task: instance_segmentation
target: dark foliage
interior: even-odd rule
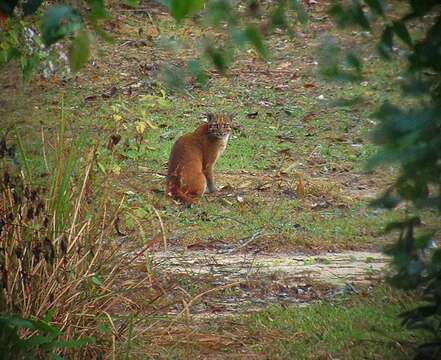
[[[394,183],[374,205],[394,209],[404,201],[415,209],[431,209],[441,214],[441,28],[440,1],[428,0],[416,0],[401,1],[408,4],[408,12],[399,19],[392,19],[392,12],[397,2],[376,0],[354,1],[348,6],[339,2],[333,5],[329,12],[340,26],[357,25],[366,30],[370,30],[376,18],[383,30],[378,46],[379,53],[386,61],[393,61],[398,56],[394,50],[395,46],[406,47],[407,66],[403,71],[403,76],[406,80],[402,92],[412,100],[412,105],[395,105],[387,103],[380,107],[376,114],[380,122],[373,134],[373,141],[381,147],[376,156],[370,159],[369,165],[371,169],[384,164],[393,164],[398,167],[399,173]],[[423,329],[431,332],[434,338],[431,343],[422,344],[417,351],[416,359],[441,359],[441,249],[428,250],[433,244],[434,233],[416,233],[415,229],[421,222],[420,217],[412,217],[402,221],[389,224],[386,231],[399,231],[399,240],[385,251],[392,256],[396,274],[389,280],[398,287],[408,289],[422,288],[425,295],[425,304],[403,314],[403,324],[411,328]],[[425,25],[426,32],[422,38],[412,35],[411,22]]]

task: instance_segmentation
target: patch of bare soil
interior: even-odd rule
[[[156,252],[153,256],[154,260],[163,271],[175,273],[182,273],[202,275],[221,275],[225,281],[233,281],[249,276],[264,276],[279,273],[284,273],[288,275],[294,275],[299,278],[336,285],[343,285],[347,283],[367,283],[377,278],[380,271],[384,269],[389,258],[380,252],[350,251],[338,253],[325,253],[314,256],[299,254],[236,254],[233,249],[220,252],[207,250],[197,251],[170,251]]]
[[[259,310],[269,305],[304,305],[316,300],[333,297],[337,294],[359,292],[380,280],[389,259],[381,253],[375,252],[350,251],[338,253],[323,253],[313,256],[298,253],[282,254],[262,254],[240,253],[234,248],[226,248],[222,250],[205,250],[191,251],[174,248],[170,250],[153,252],[149,257],[155,272],[178,283],[173,290],[176,299],[182,299],[174,304],[168,314],[203,317],[231,316]],[[140,257],[138,263],[132,265],[141,269],[146,261]]]

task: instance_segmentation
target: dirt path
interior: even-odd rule
[[[203,251],[188,251],[184,252],[174,251],[159,252],[154,254],[154,258],[160,268],[164,271],[176,273],[184,273],[196,275],[221,275],[227,280],[235,280],[253,275],[262,276],[277,273],[283,273],[339,286],[349,282],[358,284],[367,283],[378,278],[380,273],[386,266],[388,259],[384,254],[377,252],[349,251],[338,253],[324,253],[317,256],[311,256],[299,254],[288,254],[284,255],[278,254],[267,255],[253,254],[235,254],[230,251],[220,252],[205,250]]]
[[[190,305],[187,311],[193,315],[205,317],[232,315],[258,310],[270,305],[307,304],[320,299],[331,298],[340,293],[358,292],[384,276],[384,271],[389,259],[381,252],[350,251],[335,253],[328,252],[312,256],[299,253],[281,254],[262,254],[240,253],[236,249],[187,251],[173,249],[153,253],[152,258],[155,269],[161,273],[171,276],[184,284],[192,284],[199,294],[207,293],[193,302],[194,296],[187,297]],[[179,305],[171,311],[178,313],[183,312],[183,307]]]

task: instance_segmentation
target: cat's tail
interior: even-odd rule
[[[176,200],[178,200],[178,199],[187,204],[194,204],[198,202],[198,199],[181,190],[177,183],[171,179],[167,179],[166,189],[166,194]]]

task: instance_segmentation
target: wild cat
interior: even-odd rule
[[[166,193],[174,199],[178,199],[187,204],[197,203],[208,188],[208,192],[216,191],[213,172],[215,163],[224,151],[231,133],[233,116],[230,114],[213,114],[209,113],[207,116],[207,123],[203,123],[191,133],[186,134],[177,139],[173,147],[169,158],[166,189]]]

